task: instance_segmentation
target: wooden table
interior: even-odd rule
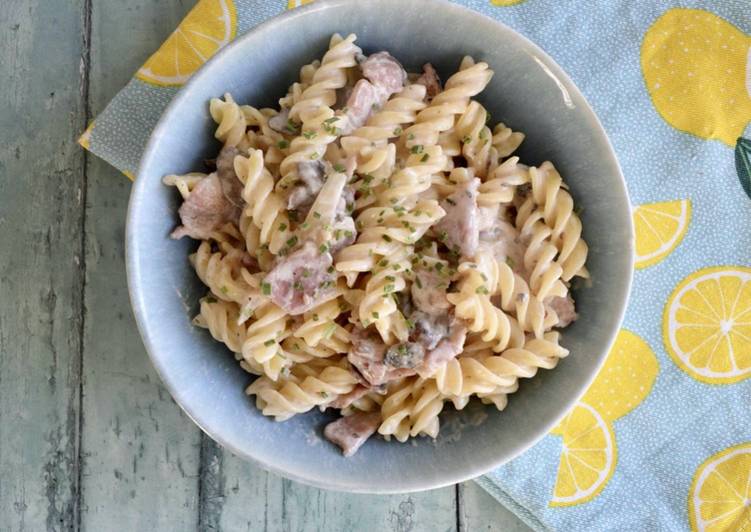
[[[367,496],[321,491],[269,474],[229,454],[201,432],[176,406],[152,369],[137,332],[128,301],[123,252],[125,214],[131,182],[107,164],[79,149],[74,140],[193,5],[187,0],[1,0],[0,7],[0,301],[0,530],[180,530],[527,530],[515,517],[473,483],[417,494],[386,496]]]

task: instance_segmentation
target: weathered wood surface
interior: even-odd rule
[[[4,0],[0,6],[0,204],[0,519],[12,530],[70,529],[78,520],[81,336],[84,277],[81,235],[83,231],[83,203],[85,196],[84,156],[75,144],[76,133],[86,122],[85,70],[79,68],[86,55],[84,12],[84,0]]]
[[[387,496],[355,495],[317,490],[268,474],[226,452],[199,431],[171,400],[147,359],[130,312],[125,278],[123,240],[129,181],[105,163],[83,154],[74,141],[89,119],[95,116],[194,3],[186,0],[64,0],[6,0],[0,4],[0,188],[0,482],[0,530],[301,530],[394,530],[527,530],[519,521],[473,483],[424,493]]]

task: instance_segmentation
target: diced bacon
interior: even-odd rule
[[[346,135],[365,124],[373,110],[381,105],[388,98],[383,96],[384,92],[365,79],[360,79],[353,88],[346,103],[346,111],[343,112],[346,120],[340,121],[342,134]]]
[[[324,430],[324,437],[341,448],[344,456],[349,457],[355,454],[357,451],[370,436],[374,434],[381,422],[381,416],[380,412],[356,412],[358,413],[343,417],[327,425]]]
[[[239,150],[233,146],[225,146],[220,152],[216,160],[216,164],[217,174],[221,183],[224,196],[231,204],[237,207],[242,207],[243,203],[242,195],[243,187],[235,171],[234,164],[234,160],[240,154]]]
[[[339,396],[333,401],[325,406],[336,409],[342,409],[346,408],[359,399],[366,395],[372,389],[362,384],[358,384],[352,391],[346,394]]]
[[[442,91],[441,81],[434,67],[430,63],[426,63],[423,67],[423,74],[417,79],[415,83],[423,85],[426,87],[427,100],[429,101]]]
[[[241,209],[229,201],[224,194],[221,181],[216,173],[212,173],[199,181],[178,210],[182,224],[171,233],[172,238],[177,239],[187,236],[196,239],[206,239],[210,237],[212,232],[228,222],[237,222]]]
[[[407,78],[407,73],[399,62],[387,52],[382,51],[369,55],[360,65],[364,76],[374,85],[384,90],[387,94],[386,98],[402,89]]]
[[[575,308],[574,300],[569,294],[565,297],[560,297],[556,296],[547,298],[544,302],[546,309],[555,312],[559,320],[555,327],[565,328],[578,318]]]
[[[478,246],[479,236],[477,193],[480,181],[477,177],[464,183],[457,185],[456,191],[441,202],[441,206],[447,213],[434,227],[440,240],[453,252],[458,253],[465,258],[472,258],[475,254]]]
[[[398,368],[393,368],[385,364],[385,356],[388,348],[383,342],[378,334],[367,330],[355,329],[351,336],[352,345],[348,354],[348,360],[365,380],[370,385],[378,386],[397,378],[414,374],[414,370]]]
[[[263,283],[269,287],[271,300],[291,315],[299,315],[336,295],[335,276],[331,269],[333,262],[331,254],[327,252],[322,252],[314,243],[306,242],[301,248],[287,256],[280,259],[276,265],[265,277]]]

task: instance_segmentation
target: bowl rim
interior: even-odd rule
[[[285,468],[283,464],[266,462],[254,455],[251,448],[241,449],[227,441],[221,434],[209,432],[202,420],[202,414],[187,407],[177,383],[171,378],[169,368],[164,364],[153,346],[151,328],[145,317],[143,294],[139,281],[138,250],[135,211],[146,184],[146,177],[141,177],[150,164],[160,140],[165,134],[173,114],[187,96],[191,88],[201,82],[201,74],[207,71],[213,64],[221,62],[233,47],[238,46],[254,34],[270,27],[317,11],[335,9],[352,0],[317,0],[310,4],[285,11],[262,22],[231,42],[204,63],[179,90],[166,107],[151,134],[142,154],[135,182],[131,190],[127,212],[125,257],[128,289],[131,305],[139,333],[151,361],[164,385],[184,413],[208,436],[228,450],[262,469],[316,488],[360,493],[383,494],[407,493],[440,488],[471,480],[489,472],[521,455],[545,437],[568,413],[580,400],[602,367],[622,325],[631,292],[634,274],[633,267],[627,268],[623,286],[623,296],[613,311],[617,325],[609,333],[607,342],[577,394],[570,400],[561,404],[560,413],[539,429],[529,441],[503,456],[467,468],[460,474],[446,474],[439,480],[413,480],[407,488],[400,488],[397,482],[392,486],[368,486],[366,482],[353,484],[333,478],[321,479]],[[435,9],[452,10],[460,16],[476,17],[478,23],[489,24],[518,40],[521,46],[534,53],[534,59],[554,81],[566,99],[570,90],[583,102],[583,116],[595,133],[604,140],[607,150],[601,156],[609,160],[617,178],[617,184],[631,211],[631,204],[624,176],[611,142],[598,116],[579,88],[562,68],[540,46],[509,26],[480,12],[447,0],[421,0]],[[623,244],[632,265],[635,249],[633,219],[629,215],[627,228],[628,238]],[[373,3],[381,0],[358,0]]]

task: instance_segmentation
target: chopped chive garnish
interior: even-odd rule
[[[271,293],[271,286],[269,283],[263,282],[261,286],[262,286],[262,293],[265,295],[270,295]]]

